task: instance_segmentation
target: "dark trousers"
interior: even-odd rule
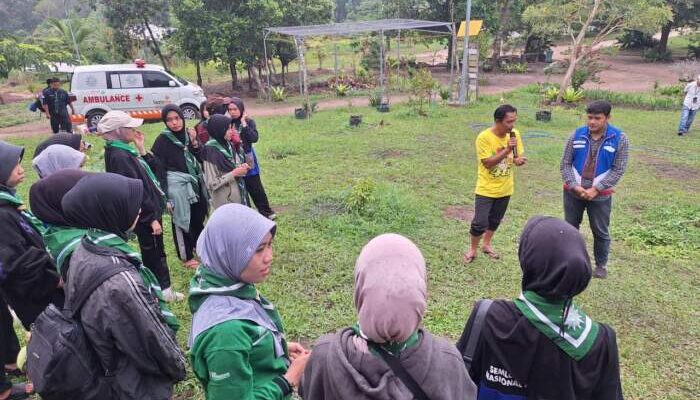
[[[183,261],[188,261],[194,258],[194,252],[196,248],[197,241],[204,227],[204,221],[208,212],[208,205],[205,197],[200,193],[200,200],[196,203],[190,205],[190,220],[189,229],[188,233],[172,224],[174,242],[179,258]]]
[[[565,217],[566,221],[578,230],[582,221],[584,209],[586,210],[594,239],[594,255],[596,266],[604,267],[607,265],[611,239],[609,232],[610,217],[612,204],[612,197],[598,198],[591,201],[581,199],[565,189],[563,197]]]
[[[170,276],[163,240],[163,234],[159,235],[153,235],[151,225],[138,223],[133,232],[137,235],[142,257],[143,264],[151,270],[157,278],[162,289],[165,290],[171,286]],[[162,221],[158,221],[160,222],[162,226]]]
[[[68,133],[72,133],[72,125],[70,120],[70,116],[67,114],[50,114],[50,122],[53,133],[57,133],[62,130]]]
[[[251,176],[247,176],[244,178],[247,191],[260,214],[268,218],[273,212],[271,208],[264,188],[261,180],[260,175],[255,175]]]
[[[11,364],[16,363],[20,348],[18,339],[14,330],[12,316],[6,304],[0,295],[0,392],[4,392],[13,386],[11,383],[6,377],[4,367],[5,364]]]
[[[492,231],[496,231],[502,220],[508,207],[510,196],[498,198],[493,198],[479,195],[475,195],[475,207],[474,216],[471,223],[470,234],[473,236],[480,236],[487,230]]]

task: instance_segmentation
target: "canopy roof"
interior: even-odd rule
[[[367,32],[397,30],[421,30],[439,33],[448,33],[452,31],[452,23],[406,19],[384,19],[382,20],[364,21],[302,26],[266,28],[267,33],[271,32],[298,37],[319,36],[346,35]]]

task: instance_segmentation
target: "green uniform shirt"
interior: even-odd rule
[[[276,358],[273,336],[270,331],[247,320],[231,320],[219,324],[198,335],[192,348],[191,359],[194,372],[205,388],[207,400],[221,400],[284,399],[290,396],[283,396],[281,389],[272,379],[287,372],[287,363],[285,357]]]

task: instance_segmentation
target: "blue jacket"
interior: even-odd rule
[[[596,184],[606,177],[609,171],[612,169],[619,143],[622,135],[622,131],[612,125],[608,124],[605,136],[599,148],[595,168],[593,184]],[[573,145],[573,157],[572,162],[577,183],[581,185],[581,176],[585,168],[585,164],[589,157],[590,145],[589,129],[586,125],[575,130]]]
[[[250,170],[249,171],[246,176],[247,177],[255,176],[260,174],[260,170],[256,154],[254,149],[251,144],[251,152],[246,154],[246,156],[252,155],[254,162],[254,168]]]

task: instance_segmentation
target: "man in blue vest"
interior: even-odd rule
[[[564,185],[563,205],[566,221],[578,229],[583,217],[583,212],[587,211],[590,225],[594,238],[594,255],[596,266],[593,277],[602,278],[607,277],[607,266],[609,250],[611,241],[609,231],[610,217],[614,187],[624,174],[628,159],[628,139],[620,129],[608,123],[612,106],[607,101],[594,101],[587,106],[587,125],[576,129],[567,142],[561,162],[560,169]]]

